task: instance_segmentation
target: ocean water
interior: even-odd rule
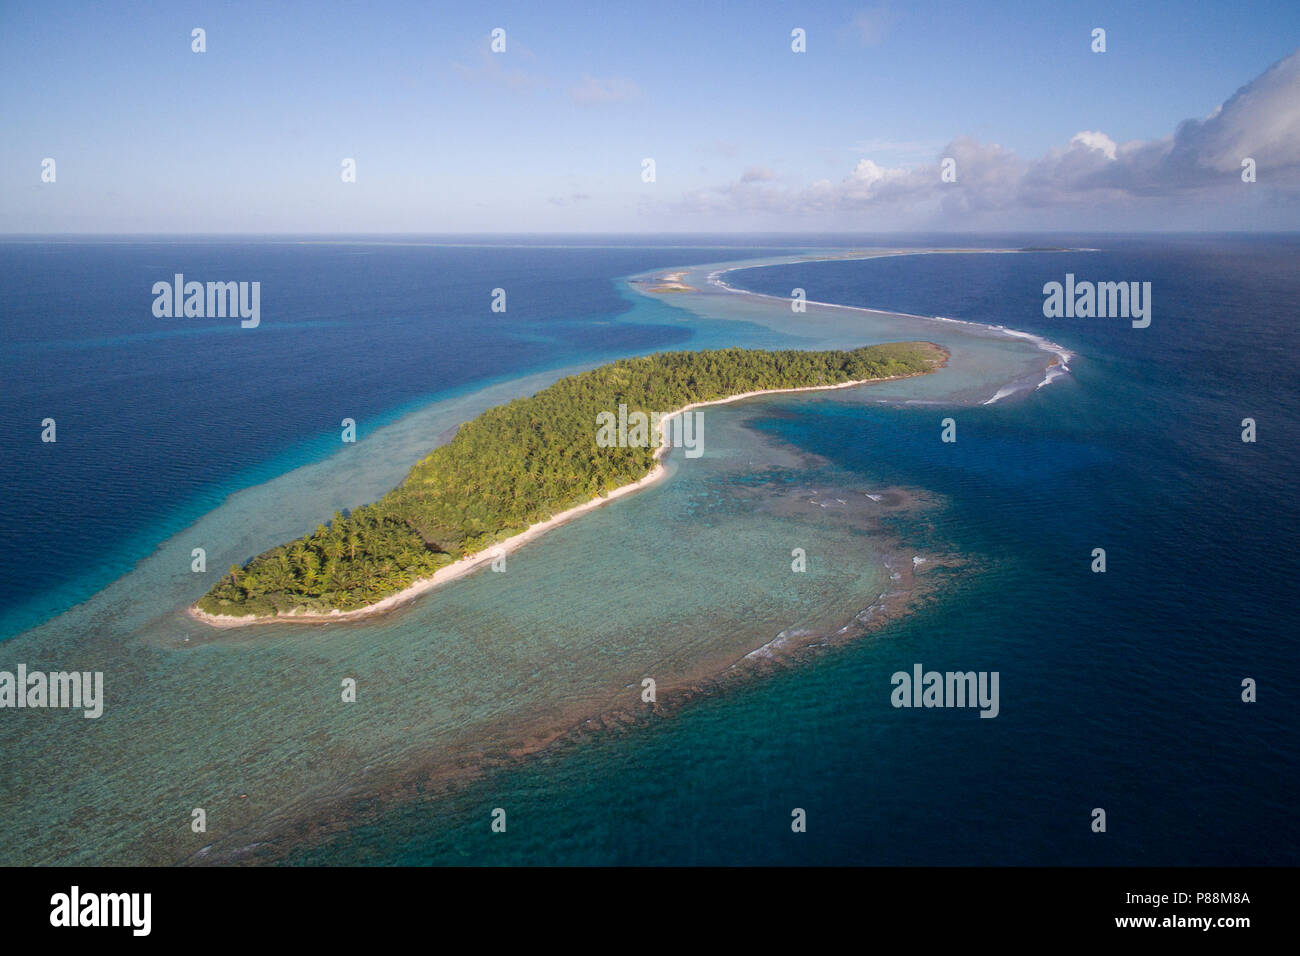
[[[213,241],[65,241],[0,243],[0,288],[5,289],[0,416],[0,488],[5,489],[0,549],[23,560],[0,562],[0,638],[10,636],[98,592],[166,538],[217,506],[232,493],[338,451],[343,418],[354,418],[360,438],[414,409],[528,373],[593,364],[619,356],[684,345],[691,333],[673,320],[618,321],[630,308],[610,278],[644,267],[647,255],[666,265],[689,262],[700,251],[521,246],[502,240],[490,248],[406,242]],[[153,282],[172,281],[175,272],[197,281],[260,281],[261,327],[245,330],[236,319],[160,319],[152,316]],[[38,440],[44,418],[55,418],[59,440],[51,446]],[[505,313],[490,310],[494,288],[507,290]]]
[[[1296,240],[1052,238],[1051,241],[1100,251],[788,262],[797,242],[769,240],[767,249],[519,249],[519,274],[557,282],[547,315],[574,332],[511,327],[544,342],[483,374],[454,358],[455,321],[423,343],[431,372],[420,392],[418,371],[367,407],[374,425],[355,448],[329,455],[334,421],[367,390],[358,386],[316,426],[308,398],[335,379],[317,365],[337,341],[327,328],[298,328],[280,356],[303,352],[298,416],[270,426],[263,451],[186,444],[193,417],[158,425],[156,440],[196,482],[146,515],[104,519],[89,561],[81,538],[50,555],[37,537],[20,543],[82,587],[49,587],[42,625],[3,644],[13,662],[105,669],[111,704],[98,722],[50,712],[8,712],[0,725],[4,862],[258,860],[310,863],[1295,863],[1297,858],[1294,545],[1297,406],[1294,371]],[[190,546],[209,542],[212,568],[312,527],[322,512],[377,497],[448,427],[489,405],[611,354],[724,344],[847,344],[922,337],[951,348],[951,367],[934,376],[834,394],[778,396],[707,411],[705,458],[672,458],[666,482],[583,517],[513,554],[506,575],[475,574],[366,626],[264,627],[213,637],[177,614],[205,586],[188,572]],[[925,601],[866,636],[720,685],[697,680],[784,635],[829,635],[891,588],[891,564],[924,554]],[[1155,309],[1149,330],[1115,320],[1045,320],[1040,287],[1070,270],[1081,278],[1151,280]],[[890,674],[918,663],[937,670],[998,670],[1001,714],[892,708]],[[1052,352],[999,332],[899,315],[813,306],[796,315],[785,301],[742,296],[708,284],[723,262],[776,263],[723,275],[729,285],[781,297],[798,285],[813,299],[1027,330],[1069,351],[1070,374],[1040,389]],[[700,293],[646,296],[622,276],[707,261],[687,274]],[[305,298],[339,270],[342,247],[300,248]],[[276,356],[248,352],[234,380],[271,402]],[[32,394],[73,388],[76,374],[14,356]],[[454,259],[491,289],[503,249],[456,249]],[[419,254],[380,248],[374,279],[421,275]],[[111,378],[121,345],[90,343],[78,369]],[[13,469],[4,481],[36,501],[51,472]],[[636,714],[643,675],[661,676],[663,713]],[[155,396],[186,394],[181,345]],[[42,273],[1,246],[6,269],[39,286]],[[48,494],[51,527],[87,506]],[[792,547],[808,549],[811,573],[796,579],[787,569]],[[336,704],[340,676],[359,678],[358,704]],[[122,477],[105,471],[89,498],[115,498]],[[351,338],[354,348],[384,327],[381,308]],[[188,833],[191,807],[209,809],[210,833]],[[995,236],[959,244],[994,247],[1047,243]],[[36,342],[34,311],[5,319]],[[1108,573],[1089,573],[1090,550],[1107,548]],[[1259,681],[1259,703],[1240,702],[1241,678]],[[939,442],[941,418],[957,419],[958,442]],[[1108,833],[1089,831],[1094,806],[1108,810]],[[1259,442],[1241,443],[1240,420],[1259,422]],[[508,810],[508,833],[488,829],[494,807]],[[808,811],[808,833],[790,832],[793,807]],[[242,276],[210,248],[218,279]],[[216,447],[226,448],[228,470],[208,476]],[[27,566],[3,562],[17,594]],[[70,611],[68,597],[113,582]],[[304,324],[321,319],[295,295]],[[77,392],[94,422],[95,393]],[[571,730],[538,754],[520,754]]]

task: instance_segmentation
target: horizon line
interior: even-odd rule
[[[919,231],[915,230],[845,231],[758,231],[750,230],[698,231],[613,231],[603,230],[581,231],[467,231],[425,232],[403,231],[379,232],[335,232],[331,233],[287,231],[259,232],[172,232],[152,231],[124,232],[60,232],[40,233],[26,232],[0,233],[0,241],[70,238],[285,238],[336,239],[388,237],[488,237],[503,238],[536,237],[610,237],[633,236],[684,237],[760,237],[981,236],[1210,236],[1218,235],[1249,236],[1300,236],[1300,229],[1280,230],[1232,229],[1202,230],[1035,230]]]

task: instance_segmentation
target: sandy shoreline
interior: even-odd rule
[[[1045,378],[1034,387],[1040,389],[1071,370],[1069,364],[1076,356],[1068,349],[1040,335],[977,321],[844,304],[807,299],[808,305],[854,312],[881,313],[916,319],[957,324],[1031,341],[1040,349],[1055,356],[1045,368]],[[1039,250],[1008,248],[970,249],[927,249],[853,253],[843,255],[807,257],[801,260],[811,262],[834,261],[863,261],[912,255],[939,254],[1008,254],[1041,251],[1099,251],[1088,249],[1051,249]],[[705,277],[708,283],[732,294],[785,302],[787,297],[738,288],[720,278],[729,273],[786,264],[782,262],[754,264],[742,264],[714,270]],[[990,405],[1022,388],[1004,386],[981,405]]]
[[[653,293],[694,292],[699,290],[683,281],[688,270],[680,270],[659,275],[656,279],[657,284],[647,291]]]
[[[186,611],[191,618],[216,628],[230,628],[274,623],[303,624],[349,622],[388,612],[439,586],[462,577],[542,535],[546,532],[583,514],[655,483],[667,473],[661,461],[671,448],[667,443],[667,428],[672,419],[696,408],[728,404],[758,396],[799,392],[835,390],[912,377],[907,375],[852,381],[830,385],[752,391],[716,400],[689,404],[662,416],[659,422],[660,445],[655,454],[655,462],[649,473],[636,481],[619,487],[605,495],[573,507],[540,522],[484,551],[462,558],[415,582],[403,590],[365,607],[347,611],[336,610],[326,613],[287,613],[274,616],[245,615],[239,617],[209,614],[192,604]],[[929,343],[943,357],[931,371],[941,368],[947,359],[947,352],[933,343]]]

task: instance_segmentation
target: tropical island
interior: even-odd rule
[[[281,619],[297,622],[345,619],[385,610],[434,585],[457,575],[581,512],[644,486],[659,477],[665,425],[671,417],[693,408],[773,392],[837,388],[928,373],[945,364],[947,352],[931,342],[908,342],[826,351],[728,349],[673,352],[620,360],[564,378],[531,396],[489,409],[460,427],[453,438],[418,462],[401,484],[378,501],[335,516],[311,534],[258,555],[242,567],[232,567],[190,611],[193,617],[223,627]],[[597,422],[622,406],[658,420],[658,434],[642,446],[602,447],[597,441]]]

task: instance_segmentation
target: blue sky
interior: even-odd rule
[[[1275,72],[1220,122],[1171,140],[1182,120],[1200,120],[1300,47],[1300,3],[941,3],[937,2],[440,4],[432,3],[5,3],[0,13],[0,232],[461,232],[733,230],[1300,228],[1300,66]],[[1242,151],[1258,152],[1259,180],[1244,189],[1236,170]],[[937,189],[938,162],[955,156],[958,182]],[[506,29],[506,53],[489,53],[490,31]],[[1107,52],[1090,51],[1092,28],[1106,29]],[[192,28],[206,30],[207,53],[191,52]],[[344,157],[356,159],[357,182],[340,181]],[[807,33],[807,53],[790,51],[795,26]],[[56,160],[56,182],[40,182],[45,157]],[[641,160],[655,159],[656,182],[642,182]]]

